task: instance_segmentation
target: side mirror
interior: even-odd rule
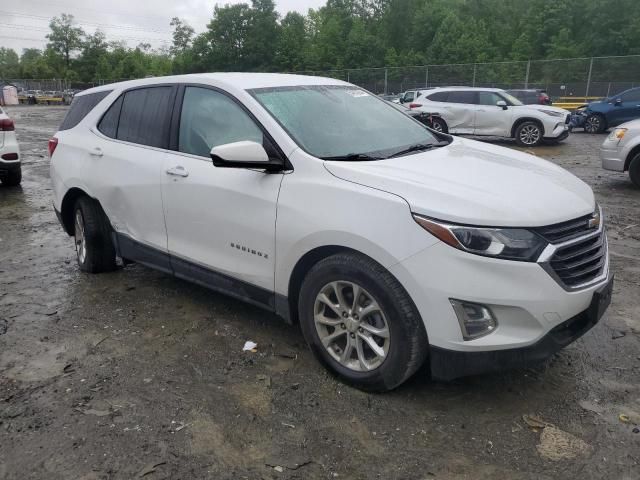
[[[282,162],[270,160],[266,151],[262,145],[256,142],[250,141],[240,141],[216,146],[211,149],[210,155],[215,167],[232,168],[263,169],[271,171],[278,171],[283,169]]]
[[[622,103],[622,102],[621,98],[616,98],[614,103],[616,106],[620,106]]]
[[[507,110],[507,105],[506,101],[502,100],[500,100],[496,102],[496,104],[497,106],[502,108],[503,110]]]

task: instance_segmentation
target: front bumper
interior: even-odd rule
[[[618,142],[612,142],[607,139],[600,148],[600,156],[602,163],[602,169],[620,172],[624,172],[625,156],[618,144]]]
[[[589,307],[585,310],[558,325],[551,330],[537,342],[526,347],[503,350],[476,352],[465,352],[432,347],[430,351],[430,366],[432,378],[445,381],[471,375],[528,367],[544,361],[552,355],[579,338],[597,324],[610,302],[613,285],[613,276],[609,281],[595,292]]]
[[[550,132],[550,133],[543,138],[558,140],[562,140],[568,137],[569,131],[569,126],[564,123],[558,123]]]

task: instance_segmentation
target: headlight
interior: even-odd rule
[[[628,129],[626,128],[616,128],[608,135],[608,140],[613,141],[617,141],[622,140],[625,135],[625,134]]]
[[[555,117],[562,117],[566,115],[564,113],[548,110],[546,110],[542,109],[540,111],[548,115]]]
[[[534,232],[520,228],[500,228],[463,226],[441,222],[418,215],[412,214],[415,221],[426,230],[450,246],[475,254],[497,258],[532,262],[536,260],[547,245],[546,241]]]

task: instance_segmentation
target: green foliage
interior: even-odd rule
[[[522,64],[434,67],[430,74],[433,82],[440,76],[468,82],[476,69],[482,78],[497,82],[521,79],[527,59],[535,59],[640,54],[640,3],[636,0],[435,0],[328,0],[323,7],[309,10],[305,16],[291,11],[282,17],[276,12],[274,0],[247,0],[247,2],[214,7],[212,17],[203,33],[195,34],[193,28],[178,17],[171,18],[172,44],[168,50],[154,50],[146,43],[131,49],[122,43],[110,42],[101,31],[88,35],[74,23],[73,16],[64,14],[51,20],[46,50],[25,49],[20,59],[12,49],[0,48],[0,77],[60,78],[77,79],[86,82],[101,80],[108,81],[154,75],[210,71],[320,71],[384,66],[397,67],[425,64],[478,63],[512,60],[520,60]],[[394,77],[415,76],[418,83],[424,79],[424,70],[412,72],[398,70],[389,73]],[[556,70],[554,65],[536,66],[538,78],[550,78]]]

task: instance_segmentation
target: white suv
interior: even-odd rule
[[[560,108],[544,105],[525,105],[516,98],[503,90],[492,88],[448,87],[419,91],[419,95],[411,104],[411,108],[431,112],[436,108],[445,121],[449,133],[482,136],[495,136],[507,138],[514,138],[519,145],[527,147],[536,146],[544,140],[551,141],[561,141],[568,137],[569,131],[570,112]]]
[[[14,121],[0,107],[0,181],[7,186],[16,186],[20,184],[22,178],[20,152],[19,147],[15,133],[15,128]]]
[[[430,131],[383,100],[351,84],[333,79],[292,75],[219,73],[145,79],[94,88],[78,94],[60,130],[50,142],[54,205],[66,233],[74,236],[80,270],[88,272],[115,270],[117,257],[149,266],[245,300],[299,324],[310,347],[323,364],[349,382],[366,390],[388,390],[400,385],[427,360],[433,377],[448,379],[508,367],[519,367],[545,358],[586,332],[598,321],[609,303],[612,286],[604,227],[591,188],[563,169],[531,155]]]

